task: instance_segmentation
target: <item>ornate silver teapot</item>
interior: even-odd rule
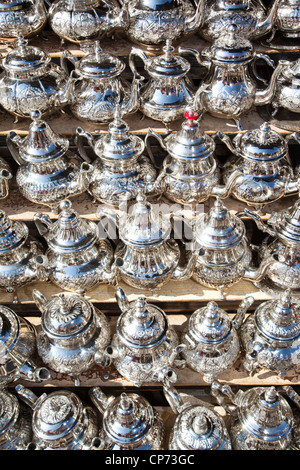
[[[195,9],[193,3],[188,0],[132,0],[134,1],[122,0],[128,4],[129,21],[126,33],[131,41],[149,49],[158,50],[168,39],[177,42],[184,39],[193,33],[201,26],[203,18],[205,1],[199,0]]]
[[[2,60],[2,65],[3,71],[0,76],[0,103],[6,111],[18,117],[29,117],[32,111],[38,110],[43,114],[53,112],[60,109],[70,102],[68,78],[63,69],[52,61],[50,56],[44,51],[38,47],[27,45],[28,41],[21,38],[19,38],[14,49],[5,56]]]
[[[254,387],[245,391],[239,390],[235,395],[229,386],[214,382],[212,385],[212,394],[216,397],[218,401],[231,415],[231,419],[230,434],[233,450],[290,450],[293,448],[292,439],[292,431],[294,420],[292,410],[286,399],[273,387]],[[234,406],[233,410],[229,409],[224,400],[224,396],[228,397]]]
[[[60,207],[61,211],[57,221],[51,222],[49,215],[36,213],[34,216],[34,221],[39,232],[45,239],[48,245],[47,254],[49,266],[49,280],[63,289],[73,291],[82,294],[91,289],[96,285],[104,282],[113,283],[115,275],[113,270],[110,269],[113,257],[113,250],[111,244],[108,240],[102,240],[99,235],[96,223],[80,217],[78,213],[72,209],[70,200],[61,201]]]
[[[167,39],[166,44],[163,48],[164,53],[157,56],[148,56],[145,52],[140,49],[133,47],[129,56],[129,64],[134,76],[138,76],[140,80],[145,80],[145,77],[138,74],[134,60],[137,56],[143,61],[145,72],[149,75],[149,79],[141,86],[140,93],[140,111],[146,116],[163,122],[167,128],[169,123],[183,117],[187,106],[192,105],[196,89],[187,75],[190,69],[190,65],[187,60],[174,52],[176,50],[171,45],[171,41]]]
[[[70,109],[74,116],[79,120],[97,123],[105,123],[112,120],[117,107],[119,107],[122,116],[126,116],[137,111],[139,106],[139,79],[133,77],[131,84],[121,76],[125,68],[125,63],[117,57],[103,52],[101,48],[98,39],[84,48],[85,55],[79,59],[73,57],[68,51],[64,51],[61,57],[61,65],[67,72],[67,61],[71,61],[75,68],[70,72],[69,82],[70,92],[72,99]]]
[[[77,195],[87,190],[89,185],[92,168],[87,162],[83,162],[79,156],[69,150],[69,140],[65,137],[56,134],[46,122],[40,119],[40,112],[36,111],[31,113],[32,122],[29,127],[29,131],[26,137],[22,138],[13,131],[9,132],[7,136],[7,145],[11,154],[19,166],[16,176],[16,181],[20,192],[27,199],[33,202],[49,206],[53,212],[57,212],[60,202],[68,197]]]
[[[184,49],[179,46],[178,52],[188,52],[194,55],[199,63],[208,69],[208,74],[198,89],[194,99],[195,110],[202,114],[206,112],[218,118],[233,119],[241,130],[240,116],[247,112],[255,106],[260,106],[268,103],[272,100],[275,90],[277,77],[288,61],[280,60],[273,71],[268,86],[259,90],[256,81],[252,76],[252,71],[256,78],[260,79],[256,72],[256,59],[263,59],[269,65],[274,68],[273,62],[268,55],[261,54],[254,51],[252,43],[246,38],[237,34],[237,27],[234,23],[228,29],[228,34],[222,35],[209,47],[199,52],[194,49]]]
[[[281,107],[293,113],[300,113],[300,59],[297,60],[289,62],[286,65],[282,70],[277,79],[277,83],[275,91],[273,98],[271,102],[272,112],[273,118]]]
[[[296,368],[300,363],[300,322],[299,318],[300,306],[297,302],[292,302],[288,291],[280,296],[280,299],[263,302],[255,311],[253,315],[249,316],[241,327],[241,338],[246,354],[246,358],[244,362],[245,368],[252,373],[260,366],[264,367],[277,373],[279,377],[284,377],[291,369]]]
[[[0,2],[0,39],[4,39],[6,41],[10,41],[15,40],[15,38],[21,35],[25,37],[31,37],[37,35],[45,26],[47,19],[47,12],[45,6],[44,0],[4,0]]]
[[[92,450],[96,441],[99,428],[96,411],[91,406],[87,405],[74,393],[68,390],[59,390],[48,394],[44,393],[38,397],[34,392],[22,385],[17,385],[16,389],[18,396],[33,410],[32,417],[33,438],[27,449],[34,450]]]
[[[226,34],[229,28],[232,24],[236,24],[238,34],[252,40],[259,38],[265,35],[271,31],[275,22],[278,5],[281,0],[274,0],[268,12],[266,8],[260,0],[209,0],[206,5],[203,24],[199,31],[202,37],[208,41],[213,41],[218,38],[221,34]]]
[[[134,393],[121,393],[121,395],[116,397],[112,396],[107,397],[99,387],[92,387],[89,392],[89,396],[103,417],[103,423],[99,435],[100,443],[99,450],[163,450],[164,429],[162,420],[157,412],[144,397]]]
[[[264,123],[259,128],[243,133],[238,133],[235,138],[231,142],[230,137],[219,131],[218,136],[227,146],[234,156],[226,163],[222,170],[224,185],[215,188],[212,195],[217,195],[221,197],[226,197],[230,194],[237,199],[242,201],[249,205],[254,206],[257,211],[260,211],[264,205],[277,200],[282,197],[299,192],[299,179],[295,176],[290,158],[288,145],[290,140],[294,138],[300,143],[300,139],[297,133],[290,134],[285,138],[281,136],[275,131],[271,130],[269,123]]]
[[[127,25],[128,19],[127,5],[121,8],[119,4],[116,0],[55,0],[51,5],[48,13],[49,19],[49,23],[52,29],[61,39],[63,44],[67,40],[73,42],[80,42],[98,39],[111,34],[117,29],[124,30]]]
[[[111,344],[106,348],[106,353],[112,360],[115,367],[121,375],[138,387],[145,383],[158,382],[162,382],[166,374],[172,381],[176,381],[177,376],[173,366],[181,366],[185,363],[176,358],[183,346],[179,344],[177,334],[173,328],[169,323],[167,316],[163,310],[156,306],[147,302],[145,298],[140,297],[135,301],[129,302],[123,290],[119,287],[116,292],[116,298],[122,313],[117,321],[116,332],[113,336]]]
[[[121,119],[120,111],[116,109],[114,120],[108,127],[108,134],[95,138],[89,133],[85,132],[80,128],[76,128],[76,143],[82,158],[87,159],[87,155],[83,143],[83,139],[86,138],[90,146],[97,157],[93,164],[93,171],[89,187],[90,194],[98,201],[116,206],[120,204],[121,199],[131,200],[135,199],[139,190],[143,190],[146,195],[155,195],[160,193],[159,188],[157,190],[155,185],[157,173],[151,161],[144,154],[145,145],[143,140],[139,136],[129,135],[129,127],[125,121]]]
[[[171,235],[173,224],[174,215],[168,216],[160,212],[160,207],[149,203],[144,195],[140,193],[136,197],[136,202],[128,213],[124,212],[119,214],[115,209],[100,208],[99,217],[102,221],[105,217],[119,228],[119,242],[115,250],[113,267],[116,271],[117,278],[122,280],[133,287],[155,291],[170,280],[181,280],[188,279],[191,275],[191,270],[193,266],[193,256],[187,263],[182,263],[180,258],[184,257],[184,249]]]
[[[161,192],[170,200],[183,204],[193,204],[200,203],[208,199],[216,186],[219,182],[220,176],[220,172],[214,155],[215,149],[215,143],[213,138],[201,131],[198,118],[198,114],[189,109],[184,115],[185,120],[182,125],[181,130],[175,133],[170,134],[164,139],[150,128],[145,140],[147,150],[153,161],[155,161],[150,144],[150,138],[155,137],[163,149],[167,152],[167,156],[164,160],[159,176],[161,188]]]
[[[168,450],[186,450],[190,451],[201,450],[231,450],[231,441],[223,419],[218,413],[203,404],[193,404],[184,402],[182,398],[171,383],[167,379],[163,385],[163,390],[166,398],[176,416],[175,422],[171,430],[168,442]]]
[[[39,367],[35,361],[36,351],[36,329],[28,320],[18,315],[11,309],[3,305],[0,305],[0,340],[1,344],[0,355],[1,364],[0,381],[0,388],[6,385],[21,379],[27,381],[39,383],[49,379],[51,374],[45,366]]]
[[[0,423],[0,450],[26,450],[28,445],[32,439],[31,416],[30,412],[19,401],[16,396],[6,389],[0,389],[0,414],[1,418]]]
[[[12,170],[10,164],[7,163],[4,159],[0,157],[0,199],[2,199],[6,198],[9,194],[9,180],[11,180],[13,176]]]
[[[299,38],[300,34],[300,19],[299,8],[300,4],[299,0],[280,0],[277,11],[276,19],[275,23],[273,27],[273,33],[272,37],[267,40],[271,42],[276,32],[286,38]]]
[[[278,212],[272,212],[266,224],[258,214],[254,214],[245,208],[245,213],[255,221],[259,229],[268,234],[257,249],[258,253],[258,261],[261,265],[266,263],[266,259],[270,261],[263,275],[255,284],[260,290],[277,299],[282,292],[291,289],[291,295],[293,299],[299,297],[300,283],[300,216],[300,201],[298,200],[294,205],[286,210]]]
[[[4,289],[8,292],[13,294],[13,302],[18,303],[17,292],[20,287],[34,281],[46,281],[48,277],[47,259],[44,255],[44,250],[41,244],[33,237],[29,234],[29,230],[27,226],[24,222],[11,220],[4,211],[0,210],[0,288]]]
[[[94,307],[91,302],[81,296],[73,294],[61,294],[51,297],[48,301],[42,293],[35,289],[32,293],[35,302],[42,314],[41,319],[41,328],[37,336],[37,350],[44,363],[51,369],[57,372],[65,374],[73,378],[76,386],[80,385],[80,375],[87,370],[91,368],[94,364],[98,364],[104,367],[109,364],[108,357],[104,355],[104,351],[109,344],[111,339],[110,325],[104,314]]]
[[[246,297],[241,303],[234,318],[230,318],[226,311],[218,307],[217,303],[213,301],[209,302],[206,306],[196,310],[190,317],[182,336],[181,341],[185,346],[183,350],[182,354],[186,361],[187,366],[203,375],[204,381],[211,382],[235,363],[240,355],[241,349],[240,341],[238,331],[240,328],[246,311],[250,308],[254,301],[254,297]]]

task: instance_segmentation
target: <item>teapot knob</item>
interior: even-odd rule
[[[41,114],[40,110],[33,110],[35,111],[31,111],[30,116],[32,120],[32,121],[36,121],[40,119],[41,118]]]

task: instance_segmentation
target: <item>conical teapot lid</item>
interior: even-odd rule
[[[120,315],[118,322],[118,326],[117,330],[122,342],[131,348],[145,348],[154,347],[160,344],[166,337],[169,325],[166,314],[158,307],[147,302],[143,297],[139,297],[136,301],[130,302],[127,310]]]
[[[163,47],[164,54],[160,55],[157,57],[149,59],[146,65],[146,69],[151,76],[156,77],[161,77],[161,76],[174,78],[175,77],[180,77],[186,75],[190,68],[190,63],[185,59],[179,55],[174,55],[174,48],[171,44],[170,40],[166,40],[166,46]]]
[[[3,68],[9,72],[26,72],[31,71],[37,74],[41,68],[49,64],[51,60],[50,56],[45,52],[41,49],[35,46],[28,46],[28,40],[21,37],[19,37],[16,43],[16,47],[10,52],[6,56],[2,62]]]
[[[276,227],[274,227],[279,238],[283,240],[284,243],[292,245],[296,244],[298,246],[300,239],[300,200],[298,200],[292,207],[282,213],[281,219],[276,223]]]
[[[189,322],[189,334],[192,335],[196,342],[213,343],[218,343],[222,341],[230,334],[232,327],[231,321],[228,315],[224,310],[219,308],[216,302],[212,301],[205,306],[195,311],[191,316]]]
[[[276,132],[271,130],[270,125],[266,122],[261,125],[259,129],[252,130],[245,133],[241,138],[240,145],[242,156],[249,160],[261,162],[268,161],[275,161],[287,156],[288,148],[286,141]]]
[[[10,428],[17,421],[19,414],[19,406],[18,399],[12,394],[5,390],[0,390],[0,435]]]
[[[199,116],[191,109],[184,114],[185,120],[182,125],[181,130],[174,134],[171,134],[169,139],[167,141],[167,146],[168,152],[173,158],[188,159],[203,159],[213,154],[215,148],[215,144],[213,139],[202,132],[197,120]]]
[[[233,24],[228,27],[228,34],[221,35],[217,38],[209,49],[209,54],[212,60],[222,63],[241,63],[249,61],[253,56],[253,47],[250,41],[237,33],[237,25]]]
[[[169,218],[162,214],[156,212],[156,207],[146,201],[145,195],[140,191],[136,198],[136,202],[132,207],[132,213],[127,216],[125,222],[121,225],[119,230],[121,239],[128,245],[141,246],[139,247],[155,245],[169,238],[171,230],[171,223]]]
[[[20,330],[20,322],[18,317],[15,312],[6,306],[0,305],[0,358],[4,358],[4,361],[6,355],[13,349],[19,338]]]
[[[116,56],[104,53],[100,46],[99,40],[95,40],[93,44],[92,48],[86,48],[86,55],[81,58],[76,65],[76,69],[78,70],[80,74],[87,78],[95,79],[108,78],[112,78],[120,74],[125,68],[125,63]]]
[[[36,163],[40,163],[56,159],[62,157],[67,151],[69,147],[69,143],[68,139],[56,134],[46,122],[40,118],[41,115],[39,111],[33,111],[31,115],[32,122],[29,127],[28,137],[27,135],[19,148],[19,152],[22,159],[27,162]]]
[[[29,230],[25,223],[18,221],[13,221],[6,215],[4,211],[0,210],[0,255],[5,255],[9,252],[21,247],[27,239],[29,234]]]
[[[245,391],[238,408],[238,412],[239,418],[244,428],[251,434],[264,441],[273,442],[282,439],[290,433],[293,423],[293,416],[292,411],[287,401],[276,391],[275,387],[255,387]]]
[[[216,249],[223,249],[230,248],[237,245],[245,236],[246,231],[245,226],[241,219],[229,212],[218,197],[213,206],[207,214],[202,214],[195,220],[195,228],[196,238],[202,247]]]
[[[196,405],[188,408],[178,415],[174,425],[173,432],[174,436],[180,441],[182,445],[181,447],[188,450],[221,450],[224,446],[226,442],[226,434],[227,432],[221,418],[214,412],[207,407]]]
[[[152,407],[145,398],[133,393],[123,393],[118,397],[117,397],[110,403],[105,412],[103,418],[103,428],[110,439],[114,442],[125,445],[128,444],[135,443],[144,438],[150,432],[154,419],[154,413]]]
[[[280,299],[267,301],[261,304],[255,311],[255,324],[259,331],[268,338],[277,341],[289,342],[297,339],[300,334],[300,306],[296,303],[292,303],[290,293],[286,292],[281,295]]]
[[[53,223],[47,235],[45,235],[49,248],[53,249],[57,253],[68,253],[81,252],[91,247],[98,240],[97,231],[97,225],[93,222],[80,217],[78,213],[72,208],[72,204],[69,200],[65,200],[60,203],[60,213],[57,221]]]
[[[61,439],[69,435],[78,423],[82,416],[83,410],[83,405],[80,399],[72,392],[65,390],[61,390],[56,392],[51,393],[46,397],[42,395],[38,400],[34,409],[32,421],[32,426],[34,435],[41,439],[49,442]]]
[[[121,117],[120,107],[118,106],[115,113],[114,120],[108,125],[108,134],[96,141],[95,148],[95,153],[103,160],[110,162],[122,161],[132,159],[136,159],[143,153],[145,146],[144,142],[139,136],[129,135],[129,127],[125,121]]]
[[[136,7],[137,9],[141,9],[159,11],[167,11],[171,9],[176,8],[178,5],[178,0],[139,0]]]
[[[289,80],[296,80],[296,81],[300,80],[300,59],[297,59],[297,60],[290,62],[282,71],[282,75]]]

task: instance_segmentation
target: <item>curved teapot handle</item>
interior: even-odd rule
[[[161,166],[157,165],[152,150],[149,140],[151,136],[152,137],[155,138],[159,143],[162,148],[166,151],[167,151],[167,147],[164,141],[164,139],[150,128],[149,128],[147,134],[145,138],[145,146],[147,150],[149,157],[153,164],[156,169],[161,169]]]
[[[78,61],[78,59],[71,54],[70,51],[66,50],[64,50],[60,58],[60,65],[67,75],[70,75],[70,73],[68,69],[67,64],[69,61],[75,68],[75,66]]]
[[[251,65],[252,65],[252,70],[254,75],[256,79],[264,83],[265,86],[268,86],[269,82],[270,81],[266,80],[258,74],[257,69],[257,60],[260,59],[264,60],[274,71],[275,69],[275,64],[273,60],[267,55],[260,53],[255,52],[254,55],[254,59]]]
[[[149,61],[148,57],[146,53],[140,49],[133,47],[129,55],[129,66],[134,76],[134,77],[138,77],[136,78],[141,81],[145,80],[145,77],[138,73],[136,68],[135,61],[135,57],[138,57],[143,61],[144,65]]]
[[[91,163],[91,160],[86,151],[83,144],[83,139],[86,138],[88,142],[88,143],[94,150],[94,140],[93,136],[89,133],[84,131],[82,128],[78,127],[76,130],[75,143],[78,149],[80,155],[83,160],[88,163]]]
[[[16,163],[21,166],[24,162],[21,157],[19,153],[18,148],[22,145],[22,141],[23,139],[17,134],[14,131],[10,131],[7,136],[6,139],[7,146],[12,156],[16,162]]]

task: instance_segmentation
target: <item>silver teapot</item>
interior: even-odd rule
[[[265,105],[272,100],[275,90],[277,78],[288,61],[280,60],[273,71],[269,82],[264,89],[259,89],[254,77],[260,79],[256,71],[256,59],[262,59],[274,69],[274,65],[268,55],[261,54],[254,51],[252,43],[246,38],[237,34],[237,26],[233,23],[228,29],[228,33],[215,40],[212,45],[200,52],[194,49],[184,49],[179,47],[178,51],[193,54],[199,63],[208,69],[208,73],[195,94],[194,103],[195,110],[201,115],[207,112],[211,115],[220,118],[234,120],[238,128],[243,129],[239,118],[255,106]]]
[[[300,23],[299,4],[299,0],[280,0],[277,11],[276,20],[273,26],[273,32],[272,36],[268,40],[270,43],[277,32],[285,38],[296,39],[300,37]]]
[[[182,349],[183,346],[179,344],[177,334],[174,329],[169,323],[167,316],[163,310],[156,306],[147,302],[144,297],[138,297],[136,301],[129,302],[122,288],[119,287],[116,291],[116,298],[122,313],[117,321],[116,332],[113,336],[111,344],[106,348],[106,354],[111,358],[114,365],[118,372],[137,387],[140,387],[142,384],[154,382],[162,382],[166,374],[172,381],[177,381],[177,375],[174,369],[175,366],[183,366],[184,362],[176,357]]]
[[[151,50],[158,50],[168,39],[177,42],[186,38],[196,31],[201,25],[203,20],[205,1],[199,0],[195,9],[191,0],[132,0],[134,1],[122,0],[128,4],[128,14],[129,18],[126,33],[128,37],[131,41]]]
[[[38,353],[43,361],[50,369],[60,373],[66,374],[73,378],[76,386],[80,386],[80,375],[84,372],[90,369],[93,365],[98,364],[104,367],[109,365],[108,357],[104,355],[104,351],[109,344],[111,339],[110,325],[104,314],[95,307],[85,298],[81,296],[73,294],[62,294],[50,297],[48,301],[42,293],[35,289],[32,292],[33,299],[41,312],[41,328],[37,335],[37,347]]]
[[[12,170],[10,164],[7,163],[4,159],[0,157],[0,199],[2,199],[6,198],[9,194],[9,183],[13,176]]]
[[[36,35],[43,29],[46,24],[47,18],[47,12],[45,6],[44,0],[4,0],[0,2],[0,39],[7,41],[11,41],[21,35],[28,38]]]
[[[293,412],[287,400],[273,387],[254,387],[245,391],[239,390],[235,395],[229,385],[223,385],[215,381],[212,385],[212,393],[217,399],[220,405],[224,407],[231,415],[230,436],[233,450],[289,450],[293,449],[292,437],[292,430],[294,422]],[[225,402],[225,397],[229,399],[235,407],[232,411]]]
[[[46,281],[48,278],[48,266],[46,257],[44,255],[44,250],[40,242],[30,235],[27,225],[21,221],[15,221],[9,218],[4,211],[0,210],[0,288],[4,289],[8,292],[13,294],[13,303],[18,302],[17,292],[20,287],[26,285],[31,282],[38,281]]]
[[[44,51],[38,47],[28,45],[28,41],[22,38],[19,38],[14,49],[5,56],[2,60],[2,66],[3,70],[0,76],[0,103],[6,111],[18,117],[29,117],[32,111],[38,110],[43,114],[50,113],[61,109],[70,102],[68,78],[63,69],[52,61],[50,56]]]
[[[15,387],[19,397],[23,401],[33,410],[32,417],[32,424],[33,436],[32,441],[28,446],[28,450],[93,450],[94,446],[98,441],[97,434],[98,436],[99,425],[96,411],[90,406],[84,403],[74,392],[67,390],[60,390],[36,396],[34,392],[20,384]]]
[[[115,250],[112,268],[116,270],[116,278],[122,280],[135,288],[151,290],[155,293],[159,288],[170,280],[184,280],[190,278],[193,265],[193,255],[188,262],[182,261],[185,255],[184,247],[171,237],[171,232],[174,225],[174,215],[168,216],[160,212],[158,205],[149,204],[144,195],[139,193],[134,204],[128,212],[124,211],[118,213],[116,209],[100,208],[99,215],[100,220],[107,219],[117,226],[119,231],[119,241]]]
[[[280,108],[282,108],[292,113],[300,113],[300,59],[296,59],[295,61],[289,61],[286,65],[282,70],[277,79],[277,83],[275,91],[273,98],[271,102],[272,112],[272,117],[274,117]]]
[[[254,282],[259,289],[274,298],[278,298],[282,292],[291,289],[291,297],[297,299],[299,295],[300,283],[300,240],[299,236],[300,230],[300,202],[298,199],[295,204],[287,209],[279,212],[272,212],[266,224],[259,215],[245,209],[245,213],[255,221],[258,228],[269,235],[262,242],[257,248],[258,254],[258,261],[260,265],[265,264],[267,259],[271,262],[260,279]]]
[[[297,302],[292,302],[289,291],[281,294],[280,299],[265,301],[255,310],[254,315],[249,316],[243,324],[241,328],[241,339],[246,355],[244,363],[245,369],[252,373],[260,366],[273,371],[280,377],[284,378],[289,371],[294,368],[296,369],[300,363],[300,322],[299,318],[300,306]]]
[[[32,122],[29,127],[29,131],[27,136],[22,138],[12,130],[8,133],[6,141],[11,154],[19,166],[16,175],[16,181],[20,192],[27,199],[33,202],[49,206],[53,212],[57,212],[60,202],[66,198],[80,194],[87,190],[89,185],[92,168],[87,162],[81,160],[79,156],[68,148],[70,143],[68,139],[54,132],[48,124],[48,123],[41,119],[39,110],[31,113]]]
[[[32,439],[31,414],[22,403],[20,403],[16,396],[6,389],[0,389],[0,414],[1,418],[0,425],[0,450],[26,450]]]
[[[69,51],[64,51],[61,57],[61,66],[67,71],[67,62],[70,61],[74,67],[70,74],[68,84],[70,90],[71,102],[70,109],[73,115],[79,120],[97,123],[105,123],[112,120],[117,107],[119,107],[122,116],[126,116],[137,111],[139,106],[139,80],[134,75],[131,84],[121,76],[125,68],[125,63],[116,56],[103,52],[100,46],[100,42],[97,40],[88,45],[83,48],[85,55],[79,59],[72,56]]]
[[[174,451],[184,450],[191,451],[200,450],[198,451],[209,450],[231,450],[231,441],[223,418],[214,410],[203,404],[193,404],[188,402],[184,402],[181,396],[170,382],[166,380],[163,385],[163,392],[172,409],[176,416],[175,422],[171,429],[168,441],[168,449]]]
[[[127,450],[131,451],[140,450],[162,450],[163,446],[165,433],[162,420],[157,412],[144,397],[135,393],[123,393],[119,396],[111,396],[107,397],[99,387],[94,387],[89,390],[89,395],[92,401],[102,415],[102,426],[99,433],[99,450]]]
[[[192,82],[187,75],[190,69],[190,65],[187,60],[174,52],[176,50],[171,45],[171,41],[167,39],[166,44],[163,48],[164,53],[157,56],[148,56],[143,50],[133,47],[129,56],[129,64],[134,76],[138,76],[141,81],[145,80],[145,77],[138,74],[135,62],[135,57],[139,57],[143,62],[145,71],[150,78],[140,87],[140,101],[139,110],[146,116],[155,120],[162,121],[168,129],[169,123],[183,117],[187,106],[192,105],[196,90]]]
[[[0,378],[0,388],[21,379],[30,382],[40,383],[50,378],[50,371],[44,366],[38,366],[36,359],[36,337],[37,333],[35,327],[26,319],[16,314],[13,310],[6,306],[0,304],[0,341],[1,345],[0,354],[1,365]]]
[[[61,39],[63,44],[67,40],[73,42],[80,42],[98,39],[108,35],[110,36],[117,30],[124,30],[127,25],[128,19],[127,5],[121,8],[119,4],[116,0],[54,0],[51,5],[48,12],[49,22],[52,29]]]
[[[120,110],[116,109],[114,120],[108,127],[108,134],[95,138],[90,133],[84,132],[82,128],[76,128],[76,143],[82,158],[87,159],[87,154],[83,144],[85,138],[97,157],[93,163],[93,171],[89,187],[89,192],[96,200],[106,204],[117,206],[123,197],[127,200],[134,200],[139,190],[143,190],[146,195],[155,195],[160,193],[159,188],[156,189],[156,180],[157,172],[149,158],[144,155],[145,145],[143,140],[138,136],[129,134],[129,125],[120,117]]]
[[[167,152],[167,156],[163,162],[163,166],[159,174],[161,188],[161,192],[170,200],[182,204],[195,204],[203,202],[208,199],[218,183],[220,179],[220,171],[215,156],[215,143],[213,138],[201,131],[197,113],[190,109],[183,114],[185,119],[181,127],[180,131],[169,134],[165,139],[160,135],[149,128],[145,141],[148,152],[154,162],[155,161],[150,144],[150,137],[156,138],[162,148]]]
[[[101,240],[96,223],[80,217],[78,213],[72,209],[71,201],[66,200],[61,202],[60,207],[61,211],[57,220],[52,222],[47,214],[36,213],[34,216],[34,221],[39,232],[46,240],[48,247],[46,253],[47,253],[49,268],[49,280],[63,289],[73,291],[82,294],[91,289],[98,284],[104,282],[113,283],[115,275],[114,271],[110,269],[113,257],[113,250],[111,244],[108,240]]]
[[[200,35],[206,40],[211,42],[218,38],[221,34],[226,34],[229,28],[232,24],[236,24],[238,34],[252,40],[262,37],[271,31],[276,20],[276,16],[278,5],[281,0],[274,0],[268,11],[260,0],[209,0],[206,5],[203,24],[199,31]]]
[[[267,204],[277,200],[284,196],[293,194],[299,192],[299,178],[294,173],[291,161],[289,155],[289,150],[288,146],[291,139],[296,139],[300,144],[300,136],[296,133],[290,134],[285,138],[281,136],[275,131],[271,130],[270,125],[266,122],[258,128],[244,133],[238,133],[232,142],[230,137],[222,132],[216,133],[219,137],[227,146],[234,156],[226,163],[222,169],[222,174],[224,185],[219,185],[212,193],[221,197],[226,197],[230,194],[235,198],[252,206],[259,212]]]
[[[211,301],[205,306],[193,312],[189,319],[182,336],[181,343],[185,345],[182,354],[185,360],[187,366],[203,375],[205,381],[210,382],[227,370],[236,362],[240,355],[241,351],[239,332],[245,313],[251,306],[254,302],[254,298],[249,296],[244,299],[240,304],[237,312],[233,319],[230,318],[226,311],[218,307],[218,303]]]

